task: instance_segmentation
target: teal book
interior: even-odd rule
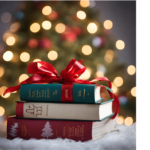
[[[62,84],[22,84],[20,90],[20,98],[22,101],[37,102],[57,102],[59,103],[63,101],[64,102],[83,103],[90,103],[88,104],[98,103],[105,99],[106,101],[106,99],[110,100],[111,99],[106,89],[103,88],[94,84],[89,85],[87,84],[73,84],[71,88]],[[72,100],[72,101],[69,100],[70,96]]]

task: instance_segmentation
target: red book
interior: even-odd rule
[[[13,117],[9,117],[7,121],[7,137],[8,139],[12,139],[17,137],[25,139],[35,138],[38,139],[52,139],[61,138],[65,139],[66,138],[71,139],[77,141],[86,141],[99,138],[105,134],[114,130],[115,130],[115,124],[116,126],[115,120],[109,119],[109,118],[101,122],[83,121],[71,121],[59,120],[31,119],[24,119]]]

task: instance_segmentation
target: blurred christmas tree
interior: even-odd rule
[[[46,61],[52,64],[60,74],[60,70],[64,69],[72,58],[76,58],[77,60],[84,59],[83,63],[87,69],[81,77],[83,79],[92,79],[98,76],[99,77],[106,76],[113,84],[112,90],[119,96],[120,103],[122,107],[120,109],[120,115],[126,117],[131,115],[135,122],[135,97],[132,96],[135,93],[133,88],[132,95],[130,91],[134,84],[131,80],[128,84],[129,79],[125,74],[126,70],[124,65],[118,63],[117,55],[115,51],[115,41],[109,31],[112,27],[112,22],[108,20],[103,23],[99,18],[99,11],[95,10],[92,7],[94,1],[66,1],[47,1],[33,2],[29,2],[22,2],[21,10],[15,14],[14,23],[11,25],[10,30],[5,33],[3,37],[6,44],[6,50],[0,60],[0,74],[1,78],[0,87],[0,105],[4,107],[6,116],[15,114],[15,101],[19,100],[19,92],[13,94],[8,94],[4,97],[2,94],[4,90],[8,87],[17,85],[28,77],[27,72],[28,65],[30,62],[39,60]],[[124,47],[124,43],[118,41],[121,47]],[[131,70],[133,71],[134,68],[128,68]]]

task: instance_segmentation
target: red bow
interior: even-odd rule
[[[19,85],[12,87],[7,88],[3,94],[4,95],[11,92],[18,91],[20,88],[21,84],[22,84],[47,83],[57,82],[65,84],[71,84],[75,83],[82,84],[98,84],[94,82],[97,81],[108,81],[108,87],[110,88],[109,91],[107,87],[107,89],[109,93],[111,98],[114,98],[114,104],[116,108],[116,110],[114,116],[111,118],[114,119],[119,112],[119,101],[116,95],[110,90],[112,85],[111,86],[111,82],[105,77],[99,77],[92,80],[91,81],[78,79],[81,74],[86,70],[85,66],[84,66],[81,64],[83,60],[77,61],[75,60],[77,59],[72,59],[64,70],[62,70],[59,76],[55,68],[50,64],[46,62],[42,61],[35,62],[29,63],[28,72],[28,73],[33,74],[32,76],[20,83],[20,85]]]

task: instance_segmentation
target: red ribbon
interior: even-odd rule
[[[42,61],[35,62],[29,63],[28,69],[28,73],[33,75],[16,86],[7,88],[3,94],[4,95],[11,92],[18,91],[20,88],[21,84],[32,84],[37,83],[35,84],[42,83],[48,83],[57,82],[65,84],[71,84],[75,83],[82,84],[98,84],[94,82],[97,81],[108,81],[108,87],[111,89],[112,86],[110,81],[105,77],[99,77],[94,79],[90,81],[86,80],[78,79],[81,74],[86,70],[85,66],[82,65],[82,61],[84,60],[77,61],[73,58],[69,63],[65,69],[61,71],[60,75],[59,76],[55,68],[50,64],[46,62]],[[119,101],[116,95],[111,91],[107,89],[109,93],[111,98],[114,99],[113,106],[114,109],[115,107],[115,112],[113,117],[111,118],[114,119],[119,112]],[[100,84],[99,86],[101,86]]]

